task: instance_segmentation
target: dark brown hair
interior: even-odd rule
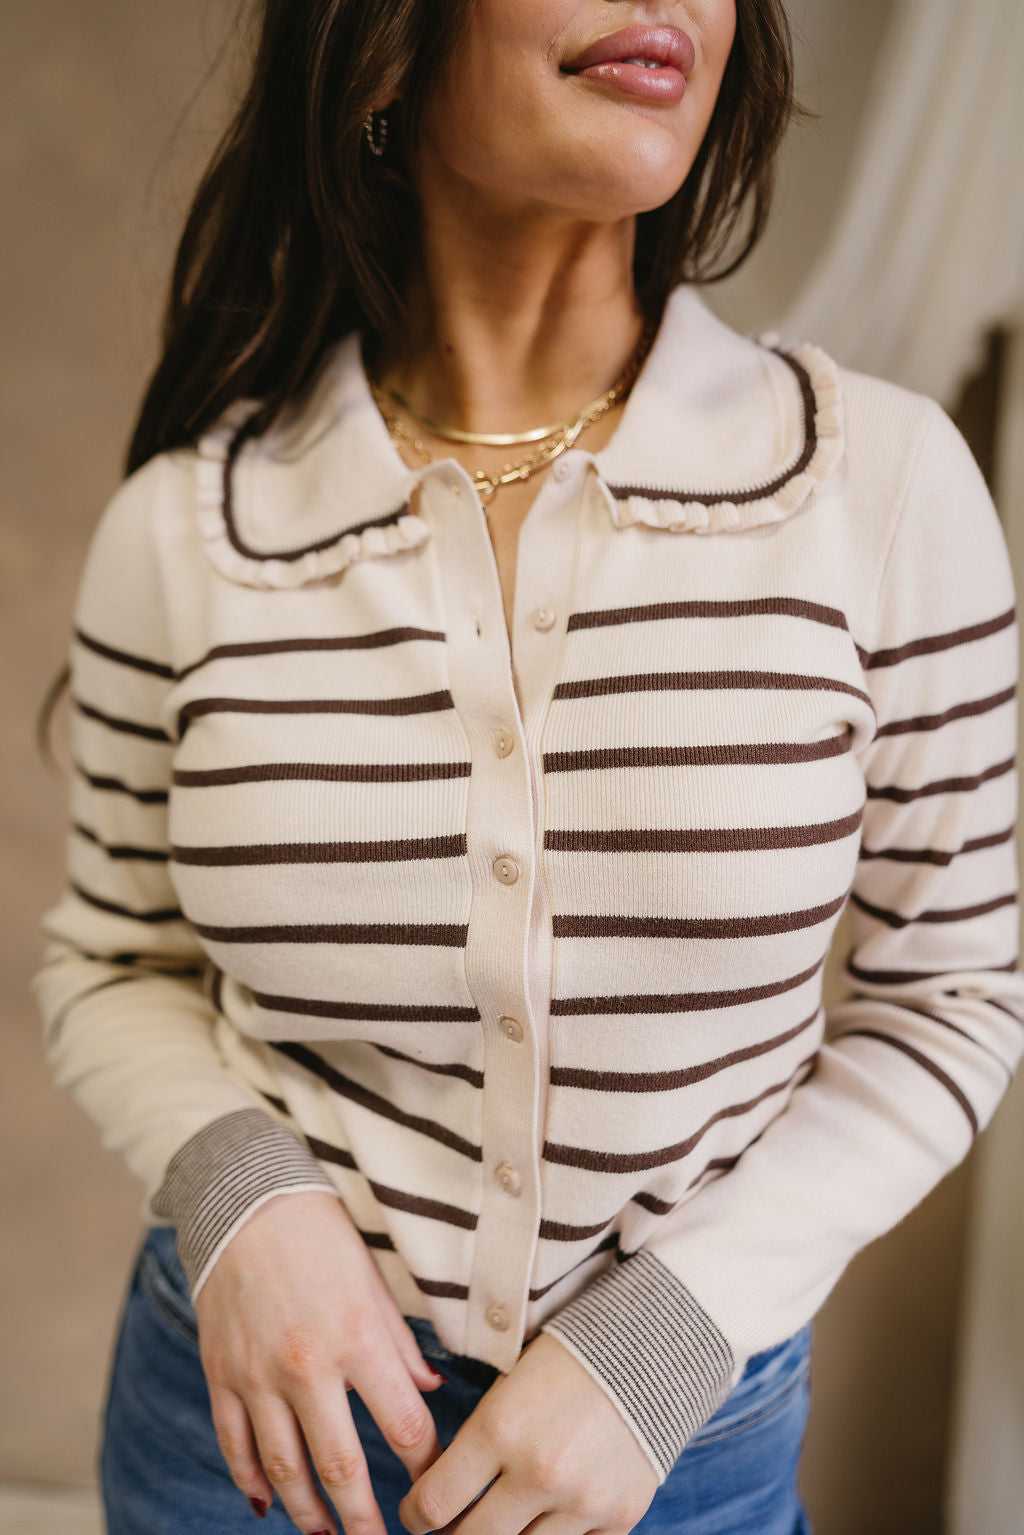
[[[416,140],[434,86],[470,20],[470,0],[259,0],[257,48],[245,95],[201,177],[176,254],[162,330],[162,354],[145,392],[126,455],[127,475],[161,451],[193,443],[234,399],[245,396],[262,402],[249,428],[259,434],[311,385],[329,347],[352,329],[387,344],[406,330],[403,300],[407,274],[417,257],[419,220],[405,149]],[[783,0],[736,0],[736,35],[707,134],[685,183],[664,206],[638,215],[634,265],[635,294],[649,318],[657,321],[669,292],[680,281],[711,283],[735,271],[757,243],[767,220],[777,147],[794,112],[792,41]],[[377,158],[364,139],[363,122],[370,109],[389,103],[386,153]],[[66,670],[50,690],[39,719],[41,738],[67,676]]]
[[[385,342],[404,332],[403,291],[418,245],[418,214],[407,169],[406,145],[415,142],[432,89],[470,19],[471,0],[262,0],[262,23],[252,76],[243,100],[202,177],[177,252],[163,330],[163,354],[147,388],[127,455],[128,474],[160,451],[192,442],[239,395],[263,401],[254,431],[266,430],[283,406],[309,386],[328,347],[353,328]],[[647,315],[657,318],[670,289],[681,280],[709,283],[733,272],[760,238],[768,212],[776,150],[794,107],[791,39],[783,0],[737,0],[736,36],[707,135],[687,181],[667,204],[639,216],[633,282]],[[389,107],[386,153],[376,158],[365,143],[362,123],[371,106],[383,106],[401,86],[401,101]]]

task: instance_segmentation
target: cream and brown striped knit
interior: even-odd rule
[[[957,431],[933,402],[837,367],[817,349],[737,336],[686,286],[676,289],[614,438],[598,454],[573,449],[553,467],[521,531],[511,649],[486,521],[468,475],[452,458],[414,472],[400,458],[371,399],[355,334],[336,344],[312,394],[262,441],[244,430],[254,402],[238,401],[196,447],[159,454],[117,488],[92,537],[72,637],[74,780],[68,888],[44,922],[50,942],[35,984],[51,1067],[146,1186],[145,1219],[174,1225],[194,1296],[236,1231],[262,1202],[289,1190],[328,1186],[343,1198],[403,1312],[431,1319],[446,1346],[507,1371],[540,1328],[558,1338],[612,1398],[661,1477],[758,1353],[812,1318],[854,1253],[898,1222],[964,1155],[995,1109],[1024,1048],[1015,854],[1017,628],[1007,546],[981,476]],[[851,996],[824,1014],[821,969],[845,904],[855,944],[845,963]]]

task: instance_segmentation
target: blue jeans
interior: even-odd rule
[[[171,1227],[149,1227],[141,1244],[121,1313],[107,1390],[99,1467],[109,1535],[294,1535],[295,1527],[277,1497],[265,1521],[258,1521],[229,1477],[215,1437],[197,1341],[196,1319]],[[668,1531],[696,1535],[810,1535],[811,1528],[797,1492],[797,1472],[810,1400],[809,1371],[813,1323],[809,1323],[787,1341],[753,1356],[734,1391],[687,1445],[635,1530],[648,1535]],[[446,1351],[428,1320],[408,1318],[423,1353],[451,1382],[423,1396],[435,1419],[439,1441],[445,1447],[499,1374],[491,1365]],[[389,1535],[408,1535],[396,1511],[411,1481],[354,1388],[347,1395]]]

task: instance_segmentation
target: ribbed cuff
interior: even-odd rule
[[[674,1273],[655,1255],[642,1249],[604,1273],[539,1329],[555,1335],[603,1387],[635,1434],[663,1483],[687,1442],[730,1394],[735,1361],[727,1340]]]
[[[176,1229],[178,1251],[194,1301],[217,1256],[243,1218],[277,1192],[325,1189],[337,1195],[337,1190],[300,1137],[255,1106],[222,1115],[191,1136],[172,1156],[159,1189],[149,1202],[153,1214],[170,1218]]]

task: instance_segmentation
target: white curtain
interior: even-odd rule
[[[898,0],[882,40],[839,217],[819,259],[779,329],[787,336],[811,336],[848,366],[881,375],[934,396],[949,406],[981,359],[984,336],[993,325],[1024,320],[1024,0]]]
[[[998,324],[1011,334],[999,416],[996,494],[1016,573],[1024,634],[1024,0],[896,0],[882,38],[838,218],[807,279],[778,328],[787,337],[812,337],[847,365],[927,393],[951,409],[981,362],[987,333]],[[980,1144],[973,1182],[947,1498],[946,1535],[1019,1535],[1024,1526],[1024,1074],[1019,1074]],[[1018,847],[1024,869],[1024,830],[1018,829]]]
[[[978,1147],[968,1231],[968,1258],[958,1355],[957,1390],[951,1444],[947,1535],[1019,1535],[1024,1523],[1024,1074],[1019,1072]],[[1000,421],[997,497],[1004,510],[1004,523],[1020,593],[1024,591],[1024,328],[1019,328],[1011,339]],[[1018,856],[1024,869],[1024,826],[1018,823]],[[1024,642],[1020,662],[1024,677]]]

